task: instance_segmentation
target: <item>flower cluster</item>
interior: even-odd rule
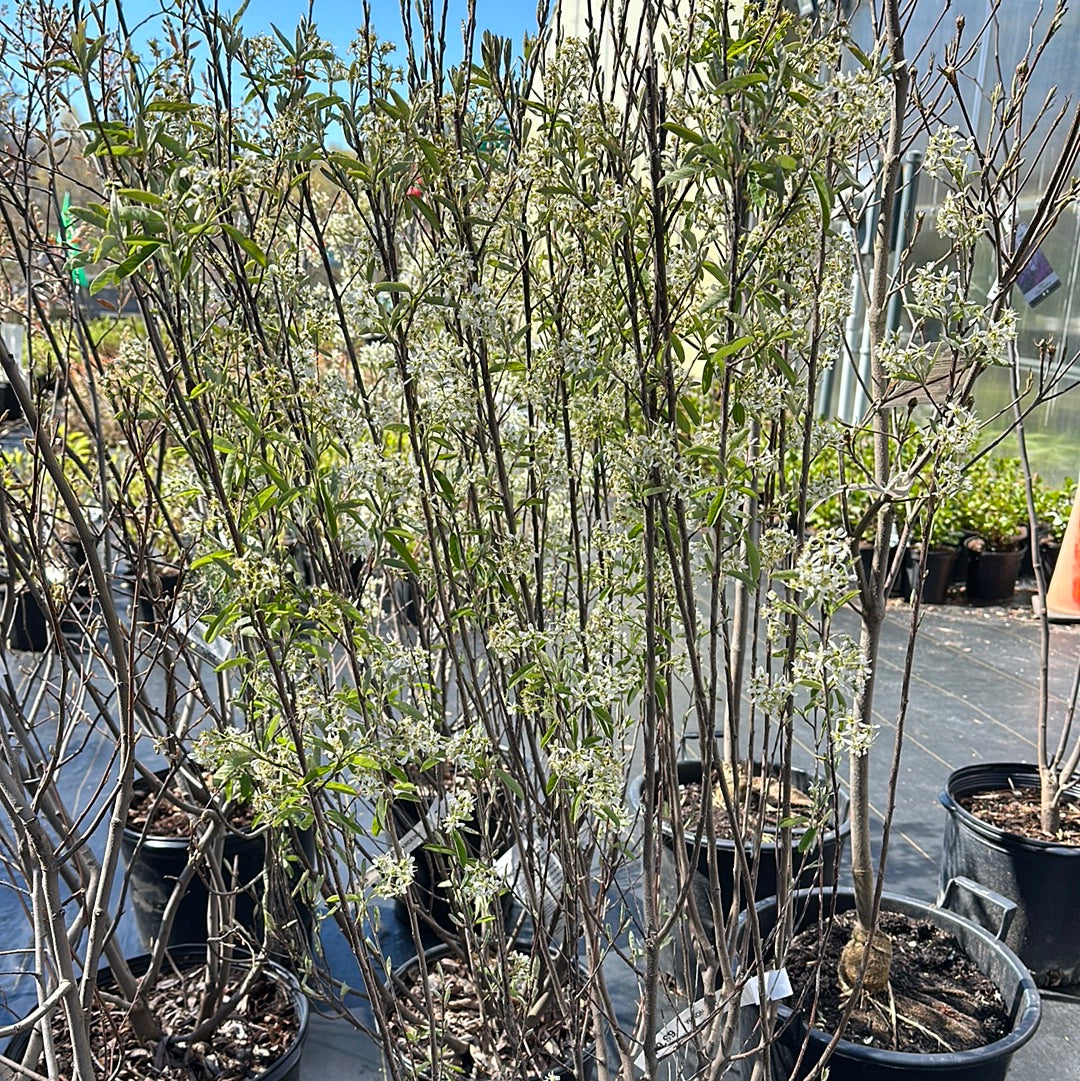
[[[415,861],[412,853],[406,853],[399,857],[388,851],[373,858],[372,863],[372,870],[378,874],[378,879],[372,889],[375,896],[386,899],[399,898],[405,896],[413,882],[415,874]]]

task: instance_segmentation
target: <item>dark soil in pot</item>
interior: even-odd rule
[[[940,798],[946,812],[942,860],[942,884],[962,874],[996,891],[1015,903],[1018,909],[1004,939],[1033,973],[1036,983],[1044,987],[1080,985],[1080,921],[1077,917],[1077,901],[1080,896],[1080,845],[1077,840],[1080,782],[1067,788],[1063,835],[1050,839],[1040,831],[1037,813],[1039,782],[1037,767],[1021,763],[986,763],[965,767],[952,773]],[[1004,793],[1005,827],[994,822],[994,805],[1003,799],[994,793]],[[975,918],[984,918],[979,905],[972,901],[969,911]],[[1019,831],[1023,813],[1032,828]]]
[[[1016,956],[988,930],[946,910],[907,898],[883,894],[882,914],[896,914],[915,924],[927,923],[955,938],[957,954],[969,959],[981,975],[990,979],[1002,1001],[1007,1022],[1005,1033],[998,1038],[967,1051],[899,1052],[866,1045],[857,1038],[840,1040],[828,1061],[830,1081],[1004,1081],[1012,1055],[1034,1035],[1041,1017],[1041,1003],[1034,983]],[[792,999],[777,1004],[776,1037],[771,1050],[775,1078],[805,1078],[822,1057],[832,1036],[814,1015],[812,1029],[808,1024],[813,988],[805,1002]],[[810,929],[814,944],[818,941],[818,912],[826,913],[821,925],[827,928],[831,912],[843,914],[854,908],[853,892],[821,893],[803,890],[792,897],[795,932]],[[777,915],[776,899],[768,899],[755,907],[763,940],[775,930]],[[893,941],[894,953],[908,950],[907,945]],[[803,1055],[798,1072],[794,1062]],[[884,1011],[891,1012],[886,998]]]
[[[507,975],[498,954],[471,968],[451,946],[440,945],[423,954],[428,977],[424,983],[418,956],[397,970],[391,977],[396,999],[407,1007],[391,1019],[391,1035],[407,1071],[427,1081],[480,1081],[503,1077],[572,1080],[579,1076],[574,1065],[582,1057],[584,1081],[596,1074],[592,1045],[583,1046],[584,1005],[576,1018],[565,1018],[557,1008],[557,997],[552,995],[550,1008],[530,1017],[530,1012],[545,994],[537,981],[537,971],[553,978],[556,960],[537,967],[526,946],[512,950],[523,964],[512,996],[506,1000]],[[425,1008],[425,989],[434,1005],[439,1061],[432,1063]],[[580,970],[573,966],[558,976],[565,1001],[575,1002]],[[516,1036],[528,1031],[523,1042],[517,1042],[506,1017],[508,1008],[515,1011]],[[474,973],[486,972],[492,979],[490,992],[479,988]],[[481,1009],[481,997],[490,996]]]
[[[308,1004],[294,976],[270,963],[232,1015],[205,1042],[188,1047],[177,1036],[191,1030],[197,1015],[205,954],[203,950],[182,947],[169,952],[175,969],[165,968],[149,998],[149,1007],[162,1026],[166,1037],[150,1046],[141,1045],[125,1019],[125,1007],[100,1001],[92,1025],[93,1052],[101,1076],[118,1081],[148,1081],[169,1077],[170,1081],[206,1081],[219,1078],[229,1081],[299,1081],[301,1058],[309,1020]],[[61,1076],[71,1076],[71,1052],[62,1023],[54,1025]],[[13,1040],[5,1054],[18,1060],[26,1049],[26,1036]],[[98,985],[104,990],[114,989],[113,975],[107,967],[98,973]],[[136,977],[146,972],[150,958],[144,956],[129,962]],[[242,962],[237,964],[227,995],[237,988],[246,971]]]
[[[733,795],[747,812],[743,822],[742,836],[761,836],[767,842],[776,836],[782,795],[779,782],[774,777],[764,777],[760,772],[753,775],[744,785],[743,791]],[[685,832],[692,834],[697,832],[705,816],[702,777],[685,781],[679,787],[681,815]],[[730,819],[724,807],[719,786],[712,786],[712,827],[716,838],[731,841],[735,836]],[[793,818],[806,817],[813,811],[813,802],[807,793],[793,783],[790,794],[790,810]]]
[[[1071,846],[1080,846],[1080,803],[1069,799],[1063,801],[1060,810],[1060,828],[1052,835],[1042,829],[1039,790],[1023,787],[1009,788],[966,794],[957,799],[957,803],[975,817],[1004,832],[1050,843]]]
[[[836,826],[819,835],[804,853],[797,852],[803,831],[793,829],[793,862],[797,884],[808,886],[819,882],[830,886],[835,879],[835,865],[845,838],[850,831],[847,799],[841,792],[838,806],[834,809]],[[746,825],[746,836],[761,836],[760,854],[756,863],[757,877],[754,895],[756,900],[776,893],[777,863],[775,781],[764,790],[759,771],[753,782],[751,817]],[[703,766],[700,761],[685,761],[677,764],[680,799],[685,820],[683,829],[689,855],[697,860],[697,868],[706,889],[709,877],[709,855],[704,846],[695,852],[694,836],[701,813]],[[735,845],[723,806],[714,804],[713,824],[717,832],[717,867],[721,890],[721,903],[729,909],[735,890]],[[809,808],[807,794],[814,780],[804,770],[792,769],[793,818]],[[641,805],[643,777],[631,783],[630,799],[635,808]],[[672,844],[673,832],[666,822],[664,828],[666,844]],[[767,795],[763,805],[758,797],[764,791]]]
[[[904,1053],[929,1054],[945,1051],[964,1051],[985,1046],[1005,1036],[1009,1028],[1008,1014],[997,988],[961,950],[955,937],[943,928],[897,913],[883,912],[879,927],[892,937],[894,951],[890,983],[892,999],[885,995],[872,999],[867,995],[853,1010],[844,1034],[846,1039]],[[787,959],[787,970],[797,997],[813,998],[818,979],[815,1026],[835,1033],[849,996],[841,989],[837,973],[840,955],[854,925],[854,912],[845,912],[825,927],[825,942],[820,939],[818,926],[809,927],[794,938]]]

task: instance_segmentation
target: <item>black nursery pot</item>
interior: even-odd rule
[[[714,861],[720,888],[719,898],[714,894],[711,885],[709,850],[705,841],[695,850],[693,835],[687,835],[684,840],[688,860],[693,870],[692,892],[706,933],[711,935],[716,925],[718,907],[725,915],[730,912],[735,893],[736,865],[736,840],[718,838],[715,843]],[[794,872],[793,887],[831,886],[835,883],[836,869],[850,827],[847,796],[839,793],[836,827],[819,835],[816,842],[804,853],[798,852],[799,834],[792,837],[791,858]],[[757,901],[777,894],[779,845],[762,841],[754,867],[757,872],[752,901]],[[661,950],[661,967],[679,983],[686,977],[696,984],[697,965],[694,959],[686,957],[682,935],[675,935],[671,943]],[[670,855],[661,862],[659,889],[661,902],[671,910],[678,904],[685,884],[679,881],[674,860]],[[676,763],[679,786],[701,783],[704,765],[698,759]],[[629,799],[636,812],[641,806],[645,777],[638,777],[630,784]],[[805,770],[792,769],[791,785],[806,792],[813,781]],[[665,844],[670,850],[674,840],[671,827],[664,823]],[[748,903],[747,882],[742,880],[740,909]],[[747,860],[751,863],[751,848],[742,844],[747,853]]]
[[[970,598],[987,601],[997,601],[1009,599],[1014,593],[1020,564],[1023,556],[1023,551],[1018,549],[1014,551],[993,551],[971,552],[967,572],[967,593]]]
[[[283,987],[295,1011],[298,1023],[297,1033],[287,1050],[258,1074],[259,1081],[300,1081],[303,1052],[309,1029],[310,1014],[308,1001],[295,977],[285,969],[272,962],[267,962],[266,972]],[[169,948],[169,956],[180,971],[198,966],[207,960],[204,946],[182,945]],[[30,1034],[26,1032],[10,1041],[3,1054],[9,1059],[19,1062],[24,1053]],[[141,955],[128,961],[132,974],[138,978],[148,971],[151,960],[150,955]],[[109,990],[116,986],[110,967],[102,967],[97,974],[97,985],[104,990]]]
[[[912,559],[910,551],[905,547],[900,567],[895,578],[889,595],[894,598],[909,597],[911,590],[911,571]],[[872,570],[872,566],[874,550],[872,546],[860,547],[859,552],[864,574],[868,579]],[[890,567],[897,558],[898,547],[893,545],[889,552],[888,560]]]
[[[1040,555],[1044,574],[1048,585],[1055,569],[1061,549],[1061,544],[1056,541],[1045,540],[1040,543]]]
[[[977,818],[957,803],[960,798],[998,789],[1039,790],[1038,768],[1030,764],[992,763],[968,766],[953,772],[939,797],[947,813],[941,874],[943,883],[956,876],[966,876],[1002,894],[1018,906],[1005,941],[1033,973],[1036,983],[1042,987],[1071,986],[1080,983],[1080,920],[1076,909],[1080,898],[1080,849],[1007,833]],[[1068,797],[1080,801],[1080,782],[1065,790]]]
[[[421,928],[451,935],[459,933],[460,914],[447,884],[451,873],[448,856],[427,846],[428,837],[425,831],[422,843],[413,849],[414,873],[407,898],[395,898],[394,915],[405,925],[409,925],[409,906],[413,906],[419,917]],[[467,855],[475,859],[485,854],[502,854],[510,847],[511,837],[509,817],[504,803],[496,795],[477,802],[476,811],[459,832]],[[393,802],[391,811],[399,838],[419,827],[427,806],[426,802],[398,799]],[[500,897],[501,915],[505,917],[512,899],[508,890]]]
[[[178,878],[190,860],[189,838],[144,834],[141,830],[125,827],[122,836],[122,851],[129,870],[128,889],[140,939],[149,946],[159,933],[164,912]],[[234,921],[260,941],[263,936],[263,872],[267,865],[266,832],[244,834],[231,831],[225,836],[224,851],[225,882],[229,883],[234,866],[237,874]],[[188,943],[204,943],[207,938],[207,910],[209,895],[206,881],[197,873],[191,881],[178,909],[169,938],[170,946]],[[278,899],[289,917],[297,923],[303,936],[310,937],[312,917],[305,905],[289,897]],[[297,839],[297,846],[311,855],[312,835],[306,832]],[[147,783],[138,779],[135,783],[136,792],[149,792]],[[156,774],[163,781],[168,775],[166,770]]]
[[[140,938],[148,947],[159,933],[163,915],[177,880],[191,859],[189,838],[147,834],[126,826],[122,835],[122,851],[129,869],[128,890]],[[209,895],[206,881],[197,873],[192,879],[179,906],[169,938],[170,946],[188,943],[205,943],[207,936],[207,910]],[[240,886],[256,882],[266,865],[266,843],[264,834],[242,834],[228,832],[224,844],[224,864],[230,874],[235,865]],[[254,886],[238,889],[235,901],[235,919],[238,925],[256,933],[257,903]],[[144,781],[135,781],[136,793],[146,793],[150,788]],[[159,774],[161,780],[168,774]]]
[[[148,626],[156,626],[162,621],[162,617],[173,605],[180,579],[180,570],[172,565],[158,564],[148,567],[139,584],[139,619]]]
[[[972,562],[975,557],[973,552],[967,546],[967,541],[977,535],[967,530],[956,545],[956,555],[953,565],[949,584],[966,588]]]
[[[943,604],[947,599],[954,565],[957,559],[957,549],[953,547],[931,548],[926,554],[926,568],[921,588],[920,597],[923,603],[932,604]],[[919,553],[915,552],[913,558],[916,574],[919,566]]]
[[[530,1081],[595,1081],[597,1075],[595,1045],[590,1043],[581,1047],[583,1071],[580,1076],[570,1062],[553,1065],[543,1076],[530,1074],[526,1063],[519,1063],[514,1076]],[[390,974],[390,982],[396,996],[398,989],[408,986],[420,964],[420,955],[414,955]],[[446,958],[459,954],[452,944],[443,943],[425,950],[422,954],[425,966],[429,968]],[[431,1081],[431,1071],[421,1068],[417,1073],[411,1065],[406,1064],[400,1072],[405,1076],[414,1076],[420,1081]],[[511,946],[511,952],[530,953],[531,944],[516,940]],[[564,989],[569,992],[578,990],[564,984]],[[585,979],[585,971],[579,968],[581,979]],[[475,1037],[465,1036],[470,1044]],[[462,1076],[469,1076],[468,1070]]]
[[[830,1081],[1005,1081],[1012,1055],[1033,1037],[1041,1019],[1041,1001],[1033,981],[1015,954],[988,930],[950,911],[904,897],[886,894],[882,895],[882,910],[926,921],[953,934],[968,957],[997,985],[1012,1023],[1008,1035],[986,1047],[960,1052],[925,1054],[888,1051],[841,1039],[828,1061]],[[777,1004],[776,1039],[772,1051],[775,1077],[803,1079],[822,1058],[832,1035],[816,1029],[807,1029],[803,1015],[784,1003]],[[800,892],[794,897],[795,932],[816,923],[821,903],[831,907],[834,895],[810,890]],[[755,906],[763,941],[775,928],[777,912],[776,898],[769,898]],[[846,890],[835,893],[837,914],[854,908],[854,892]],[[805,1039],[808,1049],[797,1074],[793,1068]]]
[[[13,592],[5,609],[10,611],[6,626],[7,643],[12,650],[37,653],[45,652],[49,648],[50,638],[49,620],[38,599],[30,590],[24,588]]]
[[[22,419],[23,415],[21,405],[13,387],[6,380],[0,383],[0,423],[17,419]]]

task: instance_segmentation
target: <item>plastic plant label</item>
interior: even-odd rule
[[[438,798],[431,802],[417,823],[397,840],[402,853],[409,853],[421,846],[425,841],[431,837],[442,818],[448,809],[449,801],[445,794],[441,794]]]
[[[175,625],[177,629],[188,641],[195,652],[211,663],[220,664],[227,660],[232,652],[232,643],[228,638],[219,635],[211,641],[207,641],[198,614],[186,613]]]
[[[700,999],[680,1012],[676,1017],[657,1033],[656,1039],[658,1060],[662,1060],[675,1052],[686,1039],[703,1026],[709,1016],[705,999]],[[641,1071],[645,1071],[646,1059],[643,1051],[635,1061],[634,1066]]]
[[[793,991],[786,968],[778,970],[769,970],[762,975],[768,1001],[778,1001],[791,996]],[[749,980],[743,989],[740,1006],[760,1005],[760,993],[762,981],[756,977]]]
[[[527,854],[543,876],[541,895],[541,919],[549,926],[558,913],[565,880],[565,874],[555,852],[542,840],[538,840],[526,849]],[[519,902],[529,908],[530,901],[527,892],[517,890],[523,861],[516,842],[494,862],[494,869],[507,886],[513,890]]]
[[[520,863],[516,844],[509,847],[505,852],[496,859],[493,865],[493,869],[500,879],[509,886],[513,886],[516,880]]]

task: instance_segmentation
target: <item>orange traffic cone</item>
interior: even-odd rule
[[[1080,621],[1080,488],[1078,490],[1057,561],[1047,592],[1047,607],[1049,619],[1059,621]]]

